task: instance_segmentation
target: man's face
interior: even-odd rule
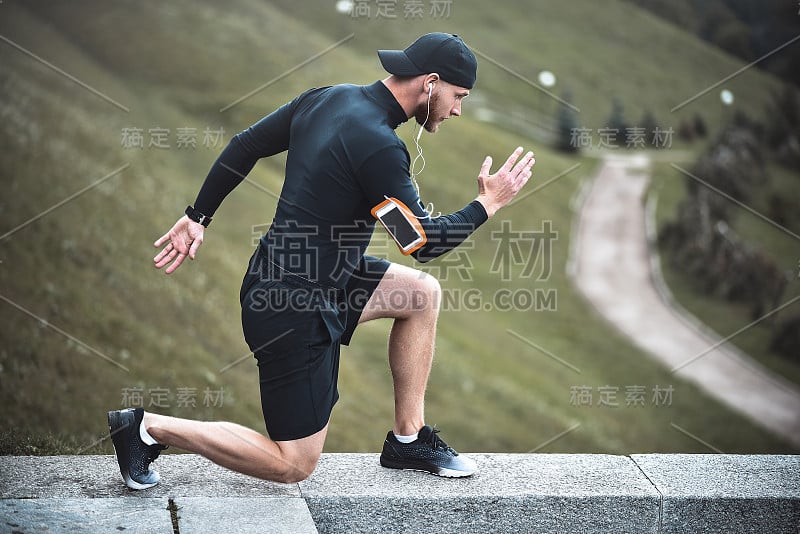
[[[440,80],[436,82],[428,104],[427,98],[419,105],[415,111],[415,118],[418,124],[424,125],[425,130],[431,133],[435,133],[444,120],[454,116],[460,116],[462,100],[469,95],[469,90],[462,87],[456,86]]]

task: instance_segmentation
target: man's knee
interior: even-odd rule
[[[283,458],[282,467],[277,474],[276,481],[284,483],[297,483],[308,478],[317,466],[319,458],[319,454],[308,454],[304,455],[292,455]]]
[[[439,282],[436,277],[426,273],[421,273],[415,283],[415,297],[414,309],[417,311],[428,311],[438,313],[439,308],[441,301],[442,290]]]
[[[380,318],[388,318],[405,319],[422,314],[433,315],[438,314],[442,292],[440,284],[434,276],[412,268],[396,264],[392,264],[376,290],[370,298],[360,317],[359,322]]]

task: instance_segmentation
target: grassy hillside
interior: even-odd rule
[[[151,267],[152,241],[168,229],[193,197],[221,147],[203,147],[203,129],[225,128],[225,140],[307,87],[342,82],[369,83],[383,76],[374,49],[403,46],[415,35],[435,29],[460,33],[478,50],[532,80],[542,67],[555,71],[561,87],[571,87],[584,126],[602,127],[613,96],[622,97],[633,122],[648,107],[669,127],[683,115],[668,110],[741,65],[736,61],[625,3],[581,1],[558,7],[546,2],[453,2],[449,18],[406,21],[350,18],[305,2],[237,0],[221,5],[214,2],[101,2],[0,4],[0,34],[68,72],[129,110],[122,110],[8,44],[0,43],[3,182],[7,192],[0,200],[0,232],[5,233],[126,164],[119,173],[0,241],[0,294],[26,311],[0,301],[0,401],[5,407],[0,420],[13,435],[54,433],[79,450],[111,450],[107,442],[86,449],[105,434],[104,411],[122,405],[123,397],[141,391],[145,407],[183,417],[232,420],[263,430],[255,367],[240,333],[238,288],[255,240],[271,219],[282,178],[282,158],[262,162],[221,207],[197,259],[169,278]],[[420,181],[424,197],[446,212],[474,198],[474,180],[485,153],[501,159],[517,145],[533,146],[537,154],[536,179],[541,184],[579,163],[579,168],[508,208],[476,234],[468,245],[469,277],[462,280],[443,258],[424,268],[440,275],[450,302],[472,290],[488,303],[501,291],[522,295],[555,291],[555,309],[487,311],[468,302],[450,306],[441,316],[437,353],[427,401],[428,420],[444,429],[448,440],[464,450],[594,452],[707,451],[706,447],[673,428],[672,422],[726,452],[788,452],[791,447],[672,376],[607,326],[575,291],[565,276],[572,213],[569,200],[593,169],[593,160],[567,158],[516,134],[504,125],[477,122],[466,100],[463,117],[423,140],[428,165]],[[385,356],[388,321],[364,325],[343,355],[339,400],[326,450],[376,451],[392,419],[391,386]],[[504,220],[516,231],[537,232],[547,220],[559,235],[552,248],[552,272],[541,280],[521,276],[526,262],[512,263],[509,281],[492,269]],[[483,59],[476,94],[523,114],[543,104],[538,91]],[[732,82],[744,105],[757,107],[775,80],[750,70]],[[353,39],[222,113],[223,108],[352,33]],[[146,147],[127,149],[121,146],[122,128],[142,128]],[[177,148],[177,128],[197,128],[197,148]],[[696,102],[713,125],[721,114],[711,94]],[[168,128],[168,149],[147,146],[153,128]],[[592,406],[577,406],[570,397],[583,385],[593,390]],[[644,406],[626,406],[626,389],[644,386]],[[598,406],[601,387],[616,388],[616,406]],[[670,405],[652,402],[654,388],[673,388]],[[376,234],[373,250],[406,262]],[[535,345],[570,364],[564,366]],[[410,140],[410,124],[399,133]],[[210,402],[222,391],[222,405]]]
[[[396,19],[379,18],[374,8],[370,18],[338,15],[331,9],[309,8],[309,2],[275,0],[275,4],[307,22],[333,42],[352,32],[357,36],[351,45],[369,59],[378,48],[403,48],[415,35],[430,31],[461,33],[469,44],[482,54],[476,91],[484,92],[520,114],[532,114],[540,108],[554,114],[556,103],[542,98],[538,90],[486,60],[485,55],[522,77],[535,82],[541,69],[552,70],[558,82],[551,91],[560,96],[567,89],[572,92],[574,104],[580,109],[579,121],[583,126],[594,129],[607,126],[613,97],[619,97],[624,101],[625,115],[629,123],[638,124],[645,110],[650,110],[664,128],[676,127],[682,118],[692,118],[698,112],[714,124],[727,112],[719,102],[719,89],[712,91],[674,112],[669,111],[742,67],[742,62],[627,2],[614,0],[601,4],[585,0],[563,3],[535,0],[494,3],[466,0],[452,3],[449,17],[426,16],[421,19],[404,19],[400,1]],[[780,86],[776,79],[752,68],[723,85],[736,95],[738,105],[748,112],[760,111],[767,100],[769,90]]]

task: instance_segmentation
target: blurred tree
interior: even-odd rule
[[[694,124],[686,119],[684,119],[679,122],[677,133],[679,138],[685,141],[690,142],[694,140],[695,134]]]
[[[769,147],[776,153],[779,163],[789,168],[796,169],[800,168],[800,92],[791,87],[786,87],[784,91],[773,94],[770,102],[767,107],[767,115],[769,119],[766,126],[766,136]]]
[[[734,19],[720,24],[714,30],[710,40],[713,44],[735,56],[751,61],[756,58],[752,42],[752,31],[748,26],[737,20]]]
[[[648,140],[652,139],[655,131],[658,129],[662,130],[666,129],[660,124],[650,109],[644,111],[644,113],[638,125],[640,127],[644,129],[644,133]]]
[[[800,315],[796,315],[779,323],[771,340],[770,349],[800,364]]]
[[[698,136],[696,137],[705,138],[707,135],[707,127],[705,122],[701,115],[698,112],[694,117],[694,123],[693,121],[694,129],[694,133]]]
[[[564,105],[560,105],[557,114],[557,135],[555,148],[561,151],[570,153],[579,151],[579,146],[576,140],[576,131],[579,126],[576,112],[571,108]],[[566,102],[572,103],[572,94],[570,90],[566,90],[561,98]]]
[[[735,13],[725,5],[722,0],[709,0],[700,4],[700,13],[699,11],[700,20],[698,30],[699,34],[703,39],[713,43],[716,34],[720,27],[737,21],[737,17]]]
[[[624,113],[624,107],[621,100],[617,97],[614,97],[610,114],[606,122],[605,127],[619,131],[618,138],[624,138],[625,131],[628,126],[625,120]]]
[[[696,32],[697,20],[697,13],[689,1],[661,0],[629,0],[632,2],[656,15],[692,32]]]
[[[761,0],[757,2],[750,0],[627,0],[632,3],[658,16],[747,61],[763,56],[798,35],[798,4],[793,0]],[[773,55],[758,63],[757,67],[774,73],[785,80],[800,86],[800,54],[787,52]]]

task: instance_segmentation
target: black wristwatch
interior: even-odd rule
[[[190,205],[186,207],[185,213],[191,220],[200,224],[204,226],[204,227],[208,227],[211,221],[212,221],[212,217],[204,215],[193,207]]]

